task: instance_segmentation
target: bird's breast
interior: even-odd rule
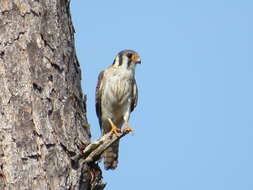
[[[105,86],[104,93],[104,97],[106,101],[107,104],[114,107],[119,107],[127,103],[128,100],[129,102],[129,96],[130,98],[131,92],[130,82],[128,79],[124,79],[117,77],[111,77],[110,80],[108,80]]]
[[[104,82],[104,88],[102,98],[102,103],[103,117],[108,118],[112,118],[116,121],[121,120],[127,111],[129,111],[130,107],[130,103],[132,90],[131,85],[131,79],[130,75],[124,75],[120,74],[122,75],[112,75],[108,76]]]

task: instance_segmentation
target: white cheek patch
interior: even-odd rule
[[[127,68],[128,66],[128,61],[129,61],[127,57],[126,56],[122,56],[122,66],[123,68]]]
[[[118,55],[115,59],[115,63],[114,64],[118,66],[119,64],[119,57]]]

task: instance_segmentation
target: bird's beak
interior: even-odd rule
[[[141,64],[141,59],[139,58],[136,62],[136,64]]]
[[[134,55],[132,58],[132,61],[137,64],[141,64],[141,60],[139,56],[138,55]]]

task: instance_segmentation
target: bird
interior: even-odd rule
[[[123,131],[127,132],[131,132],[134,130],[128,124],[131,112],[134,110],[137,105],[138,97],[138,91],[137,84],[135,78],[135,73],[136,65],[141,63],[141,59],[139,55],[136,51],[130,50],[123,50],[117,54],[114,60],[112,65],[101,71],[98,77],[98,82],[96,88],[96,96],[95,100],[96,108],[96,113],[98,118],[101,131],[103,136],[108,133],[112,135],[120,136],[122,132],[121,130],[123,123],[125,126]],[[111,169],[112,170],[116,168],[118,163],[119,139],[112,146],[105,150],[102,156],[104,160],[104,168],[107,170]]]

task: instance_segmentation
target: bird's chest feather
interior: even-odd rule
[[[108,97],[111,101],[111,103],[114,103],[119,105],[125,103],[130,96],[131,92],[130,80],[128,79],[121,79],[116,77],[112,77],[111,79],[107,81],[107,85],[105,87],[105,96],[106,100]]]
[[[113,111],[121,112],[125,112],[128,109],[130,102],[132,90],[131,85],[131,80],[132,80],[130,76],[126,74],[124,75],[120,74],[122,75],[114,75],[109,77],[106,82],[104,92],[104,105],[111,109]]]

